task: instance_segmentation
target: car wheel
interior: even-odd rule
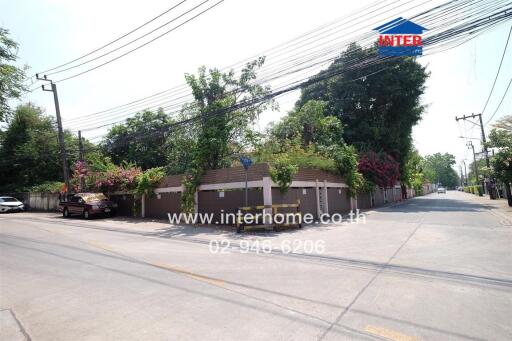
[[[70,217],[69,212],[67,208],[64,208],[63,213],[63,217],[67,218]]]
[[[88,210],[84,210],[83,215],[84,218],[86,219],[90,219],[90,214]]]

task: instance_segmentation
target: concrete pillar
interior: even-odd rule
[[[329,212],[328,203],[328,195],[327,182],[328,181],[324,180],[323,185],[324,185],[323,190],[324,202],[324,206],[325,212],[323,213],[327,213]]]
[[[350,197],[350,208],[353,212],[354,211],[357,209],[357,198]]]
[[[271,206],[272,204],[272,181],[270,177],[263,177],[263,204],[266,206]],[[267,215],[272,215],[272,208],[270,207],[268,208],[264,208],[263,214]],[[263,222],[269,224],[273,222],[269,222],[266,220]]]
[[[198,196],[198,192],[197,190],[194,194],[194,212],[197,213],[198,213],[199,207]]]
[[[145,202],[146,196],[144,193],[141,198],[141,217],[144,218],[145,216]]]
[[[320,202],[320,198],[319,187],[318,180],[315,180],[316,186],[315,184],[316,197],[317,209],[317,213],[318,217],[320,217],[322,213],[321,211]]]

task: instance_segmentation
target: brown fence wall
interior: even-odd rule
[[[181,193],[171,192],[173,193],[160,193],[160,200],[156,194],[156,196],[145,199],[145,216],[150,218],[163,219],[167,219],[167,215],[168,213],[172,214],[181,212]]]
[[[370,193],[359,193],[357,196],[357,208],[360,209],[366,209],[371,208],[371,200]]]
[[[300,200],[300,208],[303,215],[308,213],[312,214],[315,218],[317,216],[317,212],[316,193],[315,188],[303,188],[307,191],[305,195],[302,188],[291,188],[285,193],[281,193],[280,188],[272,188],[272,204],[295,204],[299,198]],[[296,209],[279,209],[279,213],[283,213],[296,212]]]
[[[374,196],[374,201],[375,207],[378,207],[384,205],[384,190],[381,188],[379,187],[375,189]]]
[[[118,207],[116,211],[117,215],[124,216],[134,216],[134,199],[133,195],[129,194],[116,194],[114,195],[109,195],[109,199],[114,202],[117,203]]]
[[[328,188],[328,204],[329,214],[340,213],[345,213],[350,211],[350,198],[348,194],[348,188]]]
[[[198,193],[198,213],[211,213],[214,215],[213,222],[218,221],[220,224],[222,209],[224,213],[236,213],[238,208],[245,205],[245,189],[233,190],[224,191],[224,197],[219,197],[219,191],[202,191]],[[263,191],[260,189],[250,188],[248,191],[248,200],[249,206],[263,205]]]

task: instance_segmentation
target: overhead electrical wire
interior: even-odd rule
[[[190,22],[222,3],[225,0],[219,0],[219,1],[191,17],[169,30],[134,48],[114,58],[95,66],[84,71],[78,73],[58,80],[53,83],[58,83],[66,81],[77,77],[102,67],[111,63],[141,48],[146,46],[151,43],[172,32]]]
[[[288,69],[291,69],[291,67],[285,68],[285,65],[289,64],[291,58],[287,58],[285,64],[279,64],[272,69],[268,70],[268,68],[262,68],[263,72],[259,74],[259,78],[257,82],[262,83],[277,77],[275,75],[267,79],[266,80],[265,76],[269,70],[275,73],[274,69],[280,70],[281,74]],[[340,48],[353,40],[347,39],[342,46],[334,46],[334,50],[332,47],[327,47],[331,50],[327,51],[332,54],[334,51],[333,57],[339,53]],[[167,103],[163,102],[159,102],[152,106],[148,106],[148,102],[144,101],[146,106],[145,108],[149,109],[157,108]],[[176,105],[180,106],[188,101],[184,101],[179,103],[174,104],[164,107],[164,109],[171,108]],[[77,120],[85,120],[87,117],[87,123],[90,123],[89,117],[89,116],[78,118],[71,124],[75,124]],[[322,50],[314,52],[320,56],[324,56],[327,50]],[[122,113],[130,110],[123,110],[127,108],[119,108],[122,112],[119,114],[124,115]],[[362,37],[366,38],[371,37],[371,34],[364,34]],[[328,57],[323,63],[330,62],[332,58]],[[159,100],[150,98],[149,101],[152,102]],[[368,45],[369,46],[373,44],[373,41],[370,41]],[[110,116],[106,119],[110,119],[113,118],[109,115]],[[111,123],[119,122],[123,121],[123,120],[113,122]],[[374,25],[379,22],[376,22],[371,24]],[[180,98],[187,97],[185,96],[180,96]],[[296,58],[291,60],[292,61],[296,60]],[[129,113],[132,114],[133,110]],[[114,110],[118,110],[115,107]],[[137,103],[134,104],[136,107]],[[295,66],[299,64],[295,64]],[[305,56],[308,57],[308,55]],[[129,106],[132,107],[132,105]]]
[[[442,20],[441,18],[440,20]],[[452,10],[453,10],[453,9],[452,8]],[[421,14],[420,13],[420,15],[421,15]]]
[[[181,5],[188,0],[183,0],[176,4],[172,6],[166,10],[154,17],[133,29],[109,42],[81,56],[69,61],[51,68],[47,69],[38,73],[45,74],[51,71],[56,70],[73,63],[91,55],[119,41],[153,22],[168,13]]]
[[[489,124],[498,111],[507,94],[512,82],[512,78],[511,78],[503,95],[497,107],[491,116],[484,125],[485,126]]]
[[[116,48],[93,58],[72,66],[62,69],[51,72],[45,75],[52,75],[68,71],[76,68],[90,63],[111,54],[124,48],[148,36],[153,33],[174,22],[188,14],[210,1],[211,0],[205,0],[200,3],[168,21],[152,30]]]
[[[91,116],[120,108],[130,104],[143,101],[147,99],[161,95],[165,95],[166,92],[170,91],[185,90],[190,92],[186,83],[181,85],[177,86],[143,98],[118,106],[87,115],[81,115],[84,116],[91,117]],[[252,59],[250,58],[238,62],[223,69],[223,70],[236,67],[242,67],[246,65],[244,64]],[[279,45],[274,48],[264,51],[261,55],[265,54],[274,49],[276,53],[277,52],[282,51],[283,48]],[[294,43],[290,45],[293,46],[301,42],[302,41],[296,38],[291,40],[284,44],[285,48],[287,43]],[[317,31],[313,30],[304,35],[304,37],[309,37],[306,40],[317,37],[317,35],[310,36]],[[64,121],[70,121],[82,119],[82,117],[76,117],[78,118],[67,119],[69,120],[64,119]],[[372,12],[380,10],[385,7],[391,5],[389,4],[377,8]],[[319,30],[326,29],[325,24],[319,28]],[[353,21],[351,20],[348,22],[344,22],[340,24],[347,24]],[[281,54],[277,54],[277,56],[283,55],[282,52]],[[272,54],[266,57],[275,56]],[[253,59],[258,57],[256,55]],[[326,30],[329,31],[333,28]],[[297,37],[302,38],[303,36]],[[412,1],[406,2],[408,3]]]
[[[512,24],[509,30],[505,45],[501,58],[497,72],[495,77],[490,91],[484,106],[481,112],[482,116],[486,109],[490,99],[492,95],[498,78],[500,73],[504,58],[505,57],[509,42],[512,31]]]
[[[299,89],[305,86],[307,86],[307,82],[312,82],[309,79],[308,81],[301,83],[296,84],[287,88],[282,89],[274,91],[265,98],[259,100],[267,100],[268,98],[272,98],[293,90]],[[197,117],[193,117],[186,120],[179,122],[173,123],[170,128],[175,126],[188,124],[194,120],[198,119]],[[467,27],[471,30],[468,34],[473,34],[478,31],[475,31],[475,27],[471,26],[473,22],[480,20],[478,19],[465,25]],[[328,74],[321,77],[316,77],[313,81],[319,81],[326,76],[330,77],[335,76],[332,74]],[[242,107],[245,104],[238,104],[233,108],[229,108],[226,110],[236,110]],[[446,35],[442,32],[438,34],[437,33],[437,37],[446,37]],[[460,30],[455,30],[455,34],[467,33]],[[432,42],[440,41],[434,37],[433,37]],[[251,105],[255,103],[249,103],[246,105]],[[506,14],[506,9],[505,11],[501,11]],[[491,19],[491,15],[487,18]],[[459,25],[460,29],[463,25]],[[489,20],[490,23],[492,20]]]
[[[147,108],[155,108],[159,106],[159,105],[163,105],[165,103],[160,102],[159,103],[154,105],[153,107],[148,107],[147,105]],[[158,99],[155,98],[153,101],[153,99],[149,99],[149,101],[155,103]],[[87,117],[79,117],[81,118],[76,118],[76,120],[84,119]],[[137,103],[133,103],[135,104],[131,107],[136,106],[137,106]],[[261,74],[262,75],[265,73]],[[185,96],[180,96],[183,97]],[[280,65],[279,67],[281,67]],[[147,104],[149,104],[148,102]],[[116,109],[115,107],[114,109]],[[452,10],[453,12],[453,9]]]

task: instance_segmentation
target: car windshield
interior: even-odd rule
[[[84,195],[81,196],[85,202],[89,202],[102,201],[107,200],[106,196],[104,194],[100,193],[93,193]]]
[[[19,202],[18,200],[12,197],[2,197],[4,198],[0,198],[0,202],[10,203],[15,202]]]

